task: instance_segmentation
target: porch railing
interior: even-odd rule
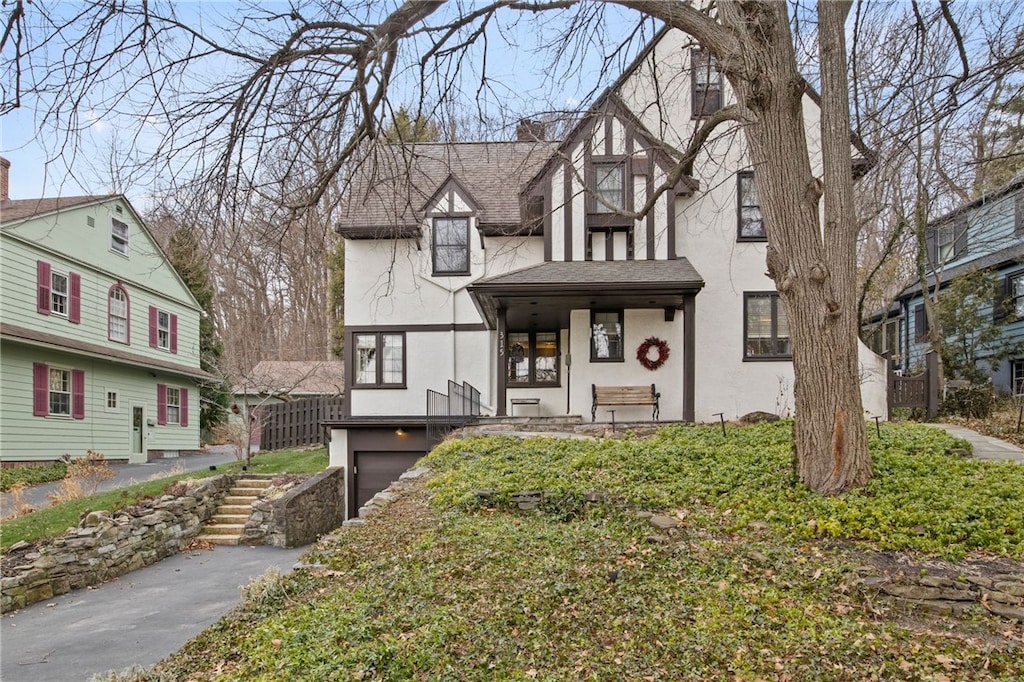
[[[461,384],[448,380],[448,394],[428,389],[426,409],[427,421],[427,446],[428,450],[435,446],[455,428],[465,425],[482,414],[481,408],[480,391],[465,381]]]

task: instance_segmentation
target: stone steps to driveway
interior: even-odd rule
[[[270,479],[239,479],[229,490],[227,495],[218,508],[205,525],[202,532],[194,539],[216,545],[239,545],[244,531],[245,525],[252,513],[252,504],[271,483]]]

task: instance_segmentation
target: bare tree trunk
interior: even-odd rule
[[[768,268],[788,312],[793,349],[796,418],[794,432],[797,474],[807,486],[823,494],[838,494],[868,482],[872,473],[860,392],[857,339],[856,218],[853,203],[849,121],[843,32],[848,3],[820,3],[819,39],[822,46],[822,150],[824,158],[825,221],[823,226],[818,208],[824,185],[812,172],[801,106],[805,85],[797,69],[785,4],[771,3],[741,9],[747,16],[740,18],[734,6],[723,8],[723,21],[745,32],[761,71],[757,79],[735,79],[734,86],[757,118],[757,124],[745,127],[768,228]]]

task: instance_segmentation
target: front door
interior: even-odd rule
[[[132,405],[131,410],[131,442],[130,463],[146,463],[147,457],[145,446],[145,411],[144,406]]]

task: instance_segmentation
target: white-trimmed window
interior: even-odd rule
[[[127,293],[121,285],[114,285],[110,290],[108,302],[108,334],[110,340],[129,344],[129,307]]]
[[[172,353],[177,353],[177,315],[159,309],[154,306],[149,306],[149,346],[156,349],[168,350]]]
[[[1011,367],[1012,389],[1015,395],[1020,396],[1024,396],[1024,359],[1015,359],[1011,361]]]
[[[83,370],[49,366],[44,363],[33,363],[33,415],[41,417],[53,416],[71,417],[77,420],[85,418],[85,374]]]
[[[788,319],[785,308],[778,294],[774,292],[746,292],[744,296],[744,360],[760,360],[789,359],[793,356]]]
[[[355,369],[354,384],[362,386],[403,386],[405,382],[405,333],[354,333],[355,357]]]
[[[1010,297],[1010,312],[1018,319],[1024,319],[1024,273],[1020,273],[1010,277],[1008,289]]]
[[[50,367],[49,372],[49,386],[48,390],[49,406],[49,414],[61,416],[71,416],[72,397],[71,370]]]
[[[172,387],[167,387],[166,392],[166,419],[168,424],[180,424],[181,400],[180,393],[180,389]]]
[[[106,391],[106,408],[109,410],[116,410],[118,406],[118,393],[115,391]]]
[[[53,314],[67,316],[69,311],[69,279],[68,275],[51,270],[50,297],[50,309]]]
[[[115,218],[111,218],[111,237],[110,246],[111,250],[122,255],[128,256],[129,234],[129,227],[126,223]]]

